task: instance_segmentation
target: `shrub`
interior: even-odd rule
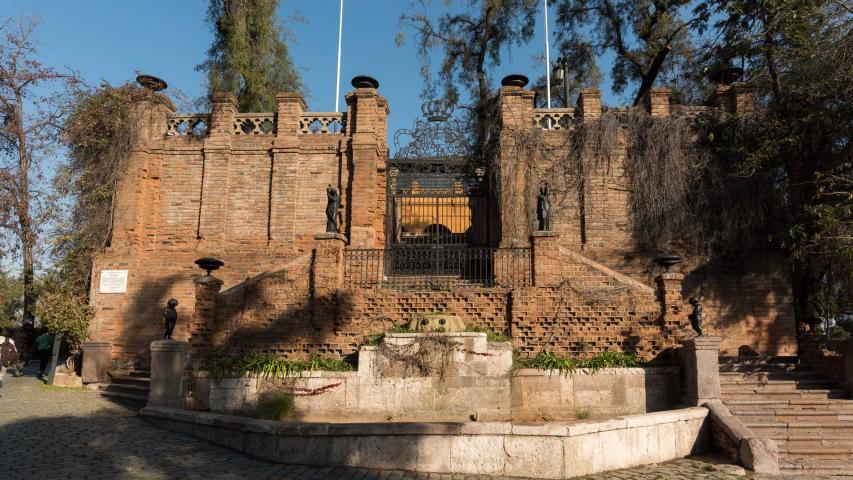
[[[284,420],[292,416],[295,412],[295,404],[293,396],[285,392],[269,391],[261,394],[258,401],[258,405],[255,414],[256,418],[271,420]]]
[[[507,342],[511,339],[506,335],[502,333],[497,333],[478,326],[470,326],[465,329],[465,332],[486,333],[488,342]]]
[[[225,377],[240,377],[252,375],[274,378],[289,376],[308,371],[353,371],[353,366],[343,360],[313,355],[309,360],[287,359],[268,354],[256,352],[250,352],[242,355],[227,357],[212,357],[207,359],[207,369],[211,379],[218,383]]]
[[[640,367],[641,361],[632,355],[616,351],[606,350],[600,354],[586,359],[580,359],[563,356],[547,351],[541,351],[531,358],[516,357],[515,362],[517,366],[524,368],[531,368],[549,370],[557,370],[562,373],[571,374],[577,369],[582,368],[590,369],[594,371],[604,368],[625,368]]]

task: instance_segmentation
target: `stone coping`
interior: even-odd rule
[[[487,337],[487,333],[477,332],[409,332],[405,333],[391,333],[385,334],[386,338],[415,338],[433,336],[437,336],[459,338],[483,338]],[[508,342],[498,342],[501,343],[510,343]]]
[[[537,377],[544,376],[555,377],[559,376],[566,377],[578,375],[676,375],[681,373],[680,367],[637,367],[635,368],[605,368],[599,369],[581,368],[570,372],[566,371],[525,368],[516,369],[509,375],[516,377]],[[307,371],[281,378],[289,378],[293,379],[304,378],[353,378],[358,377],[358,370],[350,371]],[[209,378],[209,372],[203,370],[195,373],[196,378]],[[254,377],[226,377],[226,379],[247,378],[256,378]],[[377,348],[365,346],[364,348],[373,350]]]
[[[169,408],[148,406],[139,411],[142,416],[223,428],[237,431],[290,436],[358,436],[381,435],[509,435],[555,437],[571,437],[628,428],[652,426],[696,419],[705,419],[708,415],[708,407],[692,407],[667,411],[626,416],[603,420],[595,420],[566,423],[557,422],[541,424],[530,424],[506,422],[394,422],[372,423],[282,422],[249,418],[229,415]]]

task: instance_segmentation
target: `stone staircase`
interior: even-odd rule
[[[796,357],[782,357],[764,361],[720,357],[720,376],[722,399],[726,406],[757,435],[775,440],[779,448],[780,466],[784,474],[813,475],[828,475],[853,474],[853,399],[848,399],[846,391],[831,386],[821,374],[798,365]]]
[[[104,396],[131,407],[140,408],[144,407],[148,398],[150,382],[150,371],[144,370],[136,370],[128,372],[114,373],[110,373],[110,382],[98,386],[100,395]]]

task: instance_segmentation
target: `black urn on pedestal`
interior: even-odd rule
[[[218,259],[210,257],[204,257],[196,260],[194,263],[202,269],[206,271],[206,276],[211,276],[211,272],[216,270],[223,266],[224,266],[224,262]]]

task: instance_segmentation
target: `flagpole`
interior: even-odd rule
[[[547,103],[546,108],[551,108],[551,99],[550,76],[550,55],[548,13],[548,0],[544,0],[544,18],[545,40],[546,86],[546,99]]]
[[[339,28],[338,48],[337,55],[337,65],[336,82],[335,105],[334,111],[339,112],[340,81],[341,61],[342,32],[343,8],[343,0],[340,0]]]

